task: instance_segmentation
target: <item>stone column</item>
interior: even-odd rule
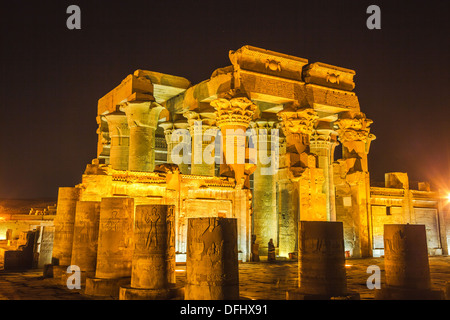
[[[52,256],[54,239],[55,230],[55,226],[43,226],[42,231],[40,243],[39,254],[38,267],[39,269],[43,268],[44,269],[51,265]],[[43,275],[46,277],[46,274]]]
[[[55,229],[54,238],[52,258],[52,266],[53,277],[58,284],[65,285],[65,277],[67,268],[71,263],[72,250],[74,233],[74,224],[75,220],[76,204],[80,197],[81,193],[81,189],[76,187],[61,187],[59,190],[57,204],[57,213],[54,222]]]
[[[281,127],[286,138],[286,155],[287,165],[295,178],[301,175],[305,168],[309,166],[308,161],[310,137],[313,132],[313,128],[318,117],[316,112],[312,108],[296,109],[292,106],[286,108],[278,113],[280,120]]]
[[[359,112],[353,113],[349,112],[340,113],[339,119],[335,123],[338,127],[339,140],[342,142],[343,148],[342,152],[343,154],[343,159],[348,162],[348,167],[355,171],[368,172],[367,155],[368,155],[371,143],[377,137],[370,133],[370,126],[373,122],[372,120],[368,119],[364,113]]]
[[[132,258],[133,252],[133,232],[134,210],[134,202],[133,198],[121,197],[111,197],[107,198],[102,198],[100,210],[99,236],[98,241],[97,262],[95,278],[86,278],[86,294],[97,296],[118,296],[120,286],[130,284]]]
[[[239,299],[239,283],[238,262],[237,239],[237,220],[233,218],[188,218],[186,276],[185,300],[235,300]]]
[[[105,115],[105,119],[108,121],[109,135],[111,140],[110,151],[110,164],[112,169],[119,170],[128,170],[129,152],[129,147],[130,131],[128,125],[127,118],[124,112],[116,111]]]
[[[257,167],[254,173],[253,180],[253,234],[257,237],[255,242],[259,247],[259,256],[267,256],[268,243],[271,238],[276,243],[278,236],[277,205],[277,191],[278,149],[279,145],[278,140],[279,134],[273,135],[276,141],[272,141],[272,130],[279,130],[275,128],[275,121],[271,121],[264,119],[258,119],[252,127],[258,144],[254,147],[257,149]]]
[[[98,129],[97,130],[98,137],[97,156],[99,163],[104,164],[109,164],[110,152],[110,148],[111,140],[109,134],[108,124],[105,117],[103,116],[97,116]]]
[[[359,299],[359,294],[348,292],[347,287],[345,264],[343,229],[343,222],[307,221],[299,221],[299,249],[298,253],[299,259],[299,287],[298,289],[287,292],[287,300],[293,300],[330,299],[334,298],[349,299]]]
[[[155,133],[158,123],[159,114],[163,108],[152,101],[137,101],[133,102],[126,102],[125,111],[127,118],[130,131],[129,160],[128,170],[132,171],[137,171],[150,172],[154,170],[155,162]]]
[[[210,103],[216,110],[216,125],[220,128],[222,137],[222,162],[220,166],[220,175],[230,177],[235,179],[238,188],[248,186],[248,177],[256,168],[255,164],[245,163],[248,156],[248,150],[246,147],[246,131],[252,118],[257,108],[255,104],[241,93],[233,91],[222,98],[214,100]]]
[[[280,189],[279,246],[279,255],[287,257],[291,253],[296,254],[298,237],[298,224],[301,214],[300,210],[301,204],[300,192],[301,190],[299,181],[305,171],[308,175],[307,169],[310,165],[309,142],[315,122],[318,117],[316,112],[312,108],[298,109],[292,105],[286,107],[278,113],[280,120],[280,125],[285,138],[285,145],[284,164],[286,169],[280,171]],[[309,194],[314,193],[311,189]]]
[[[174,163],[172,159],[172,152],[173,148],[177,145],[177,141],[172,141],[172,133],[175,131],[173,122],[169,121],[167,121],[160,124],[160,126],[164,129],[164,133],[166,141],[167,147],[167,157],[166,162],[170,164]]]
[[[191,138],[188,130],[189,126],[188,121],[179,119],[173,122],[169,121],[161,123],[160,126],[163,127],[167,145],[167,163],[175,163],[172,152],[173,154],[174,148],[178,156],[184,159],[177,164],[182,174],[189,174],[189,165],[190,159],[188,160],[188,153],[191,148],[191,144],[190,142]],[[178,133],[175,138],[174,132]]]
[[[74,232],[75,213],[76,211],[76,204],[80,197],[81,189],[76,187],[61,187],[59,190],[57,204],[57,213],[54,221],[55,231],[53,249],[53,265],[68,266],[71,264],[72,249]]]
[[[208,113],[200,113],[192,111],[188,111],[184,115],[188,120],[190,134],[192,138],[191,144],[192,148],[191,157],[191,175],[215,176],[215,138],[217,133],[217,129],[215,126],[215,118],[214,114]]]
[[[337,220],[352,221],[352,225],[343,225],[346,230],[354,230],[352,235],[346,236],[345,240],[350,243],[354,243],[353,248],[349,248],[352,253],[352,257],[367,257],[372,255],[371,218],[369,217],[370,179],[367,163],[367,157],[371,143],[376,137],[370,133],[370,126],[373,121],[366,118],[365,114],[360,112],[344,112],[339,115],[339,119],[335,123],[338,128],[337,130],[342,146],[343,159],[341,161],[344,167],[345,183],[341,186],[336,185],[336,190],[339,194],[339,197],[352,199],[351,210],[347,211],[342,208],[340,213],[336,209]]]
[[[87,276],[92,277],[95,275],[97,256],[98,236],[99,230],[100,208],[100,201],[78,201],[76,205],[76,212],[73,243],[71,264],[79,267],[81,272],[82,279],[82,283],[85,283]]]
[[[393,224],[384,225],[385,270],[386,286],[381,290],[376,291],[375,298],[382,300],[405,300],[444,299],[444,295],[443,291],[437,290],[431,290],[431,284],[425,225]]]
[[[324,182],[322,191],[326,194],[327,218],[328,221],[336,221],[335,194],[335,189],[333,177],[333,169],[332,164],[334,160],[334,152],[336,145],[337,147],[336,135],[333,135],[333,130],[321,129],[317,129],[312,135],[310,139],[310,149],[311,153],[316,155],[318,159],[318,167],[322,169],[324,174]]]
[[[132,263],[132,267],[131,286],[120,288],[120,300],[156,300],[173,298],[176,292],[173,287],[175,283],[175,236],[174,213],[175,206],[171,205],[138,205],[136,208],[136,215],[134,237],[135,244]]]

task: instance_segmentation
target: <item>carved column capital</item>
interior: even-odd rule
[[[109,132],[110,137],[128,137],[129,135],[129,128],[126,115],[124,112],[118,111],[117,111],[104,115],[104,117],[108,123]]]
[[[234,178],[238,188],[249,188],[249,176],[256,170],[256,165],[248,162],[248,149],[246,146],[246,131],[257,109],[256,105],[242,93],[235,90],[233,90],[212,101],[210,105],[215,108],[216,124],[221,130],[222,138],[224,142],[222,148],[222,155],[224,162],[221,164],[220,171],[221,176],[226,176]],[[227,151],[227,141],[231,141],[235,147],[232,153]]]
[[[294,134],[300,134],[311,135],[313,131],[315,122],[318,118],[317,112],[311,108],[307,108],[305,109],[297,110],[293,111],[281,110],[278,114],[281,120],[281,126],[284,134],[287,136]]]
[[[286,151],[288,155],[289,163],[289,167],[309,167],[309,162],[306,151],[309,144],[309,139],[314,129],[314,126],[318,118],[317,112],[311,108],[300,109],[288,108],[278,113],[282,130],[286,138]]]
[[[252,119],[257,107],[251,100],[245,97],[237,97],[229,99],[221,98],[213,100],[210,104],[215,108],[216,112],[216,122],[218,127],[221,128],[224,126],[236,126],[243,127],[247,128],[249,124]]]
[[[137,101],[133,102],[126,102],[124,105],[124,110],[127,116],[128,122],[129,127],[148,127],[156,130],[160,114],[165,108],[153,101]]]
[[[354,113],[346,112],[341,114],[339,118],[335,123],[338,128],[339,139],[343,145],[343,157],[348,164],[349,172],[358,171],[368,172],[367,155],[369,152],[371,141],[376,139],[375,135],[370,133],[370,125],[374,122],[371,120],[366,118],[365,114],[360,112]]]
[[[217,130],[213,130],[218,127],[216,127],[216,121],[214,113],[206,112],[187,111],[183,115],[187,120],[189,126],[189,130],[192,137],[195,134],[200,134],[205,135],[209,137],[214,137]],[[200,129],[200,123],[201,125],[201,132],[196,130]]]
[[[370,140],[374,140],[375,136],[372,134],[370,134],[370,125],[374,122],[370,119],[366,118],[365,114],[360,112],[353,115],[347,112],[340,116],[340,117],[335,123],[338,127],[339,138],[341,142],[358,141],[367,142]]]

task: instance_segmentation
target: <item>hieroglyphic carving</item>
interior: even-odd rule
[[[134,237],[135,247],[133,256],[132,279],[131,283],[133,288],[140,288],[155,289],[167,287],[168,283],[175,283],[175,242],[174,227],[174,206],[164,205],[138,205],[136,208],[136,216]]]
[[[210,300],[221,299],[236,299],[238,296],[238,289],[237,238],[237,232],[236,219],[222,218],[190,218],[188,224],[187,276],[186,299],[206,299]]]
[[[318,238],[314,239],[308,239],[304,241],[304,244],[300,251],[303,253],[309,253],[324,254],[336,252],[343,251],[343,241],[339,239],[340,240],[331,239]]]
[[[146,209],[145,217],[144,219],[148,226],[149,224],[148,231],[148,232],[146,240],[146,247],[149,248],[153,245],[153,246],[157,247],[158,245],[158,229],[157,224],[161,217],[156,207],[154,207],[150,210]]]
[[[118,217],[118,211],[114,210],[113,212],[112,210],[111,216],[106,219],[103,224],[103,229],[106,231],[112,231],[114,232],[119,231],[119,223],[121,219],[121,218]]]

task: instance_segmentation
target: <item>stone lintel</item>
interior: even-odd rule
[[[181,77],[169,75],[151,71],[141,70],[137,70],[132,74],[128,75],[121,83],[98,101],[98,115],[115,111],[117,105],[132,101],[155,101],[161,103],[185,91],[191,84],[187,79]]]
[[[113,112],[117,110],[117,106],[127,102],[129,97],[132,99],[142,99],[146,96],[153,96],[153,91],[154,91],[152,82],[146,78],[140,77],[140,78],[134,75],[128,75],[117,87],[112,90],[98,101],[98,113],[99,115]],[[136,96],[136,93],[141,94]]]
[[[144,78],[149,80],[153,84],[154,90],[153,94],[157,103],[162,103],[182,93],[191,86],[191,82],[185,78],[177,76],[165,74],[153,71],[141,70],[135,70],[134,75],[140,78]]]
[[[315,62],[310,64],[303,69],[303,79],[306,83],[310,83],[317,84],[322,86],[335,88],[348,91],[352,91],[355,87],[355,84],[353,78],[355,74],[355,71],[348,69],[340,67],[334,66],[319,62]]]
[[[230,60],[235,68],[235,70],[248,70],[278,77],[302,81],[302,68],[308,63],[308,59],[301,58],[264,49],[246,45],[235,51],[230,51],[229,56]]]

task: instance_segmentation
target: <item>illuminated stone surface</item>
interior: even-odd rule
[[[116,198],[104,198],[101,203],[100,220],[96,275],[97,278],[115,278],[131,276],[131,261],[133,249],[133,220],[134,212],[133,199],[118,197]]]
[[[56,265],[67,266],[71,264],[72,249],[73,243],[74,228],[76,208],[76,204],[80,196],[81,191],[79,188],[65,187],[59,188],[57,207],[57,214],[54,222],[55,226],[55,232],[53,248],[53,257]]]
[[[259,247],[259,255],[263,256],[267,255],[267,244],[270,239],[277,239],[278,232],[277,215],[277,203],[276,199],[277,191],[277,177],[276,170],[279,168],[271,168],[275,166],[278,167],[278,163],[279,159],[273,150],[275,151],[278,146],[275,141],[272,141],[272,129],[274,129],[275,121],[264,121],[260,120],[255,123],[254,128],[257,139],[257,145],[254,147],[258,149],[257,160],[257,167],[253,176],[254,181],[253,192],[253,233],[256,237],[256,243]],[[262,159],[261,154],[263,154],[268,158]],[[278,139],[278,134],[275,138]]]
[[[55,227],[53,226],[45,226],[41,228],[40,247],[39,258],[37,267],[40,269],[47,265],[51,264],[52,260],[52,256],[54,241]]]
[[[175,283],[175,237],[174,214],[174,206],[160,205],[137,205],[135,218],[134,247],[132,265],[131,286],[120,288],[120,299],[125,300],[148,299],[164,299],[173,298],[176,292],[173,287]]]
[[[250,122],[253,118],[256,109],[256,105],[242,93],[236,90],[233,90],[224,94],[222,98],[216,99],[211,102],[211,106],[215,107],[216,113],[216,125],[220,128],[223,142],[222,147],[222,156],[223,162],[220,167],[220,175],[233,178],[236,182],[238,188],[249,185],[248,179],[250,174],[256,169],[256,165],[248,163],[248,150],[246,146],[246,131]]]
[[[73,243],[71,264],[79,267],[82,274],[82,279],[85,281],[86,276],[93,277],[95,274],[97,259],[98,236],[99,232],[100,208],[101,202],[95,201],[78,201],[76,205],[76,212]]]
[[[158,104],[153,102],[149,97],[150,101],[128,102],[125,107],[125,112],[127,117],[128,125],[130,131],[129,152],[128,170],[135,171],[144,171],[149,172],[153,171],[155,164],[155,132],[160,115],[163,110],[168,111]]]
[[[378,294],[375,298],[382,299],[404,299],[408,300],[413,299],[444,299],[444,291],[431,290],[431,282],[426,237],[425,225],[415,225],[403,224],[391,225],[384,225],[385,259],[386,285]]]
[[[215,174],[215,140],[218,128],[215,125],[215,115],[211,112],[207,113],[205,112],[201,113],[190,111],[183,114],[188,120],[190,134],[192,138],[191,147],[191,175],[214,176]]]
[[[188,220],[188,242],[186,268],[186,277],[185,300],[234,300],[239,299],[239,282],[238,263],[237,240],[237,228],[236,219],[222,218],[192,218]]]
[[[250,46],[245,46],[229,54],[231,65],[215,70],[209,79],[193,85],[186,79],[141,69],[128,76],[115,88],[99,100],[97,117],[98,131],[98,156],[87,165],[80,186],[79,201],[100,201],[104,198],[127,197],[134,200],[132,207],[143,204],[174,205],[175,247],[177,261],[184,262],[187,254],[188,218],[235,218],[237,222],[237,242],[238,260],[245,262],[250,260],[251,235],[255,235],[261,257],[264,262],[268,240],[273,238],[277,260],[294,256],[299,248],[298,221],[339,221],[343,223],[344,250],[346,256],[356,258],[384,254],[382,226],[386,223],[424,223],[427,227],[428,250],[431,255],[448,254],[449,221],[443,196],[422,182],[416,191],[410,186],[407,175],[402,173],[387,174],[385,187],[371,186],[367,157],[375,136],[371,133],[372,121],[362,112],[354,88],[355,71],[322,63],[308,63],[308,60]],[[278,141],[277,170],[271,175],[262,174],[267,167],[260,159],[253,163],[254,148],[246,147],[252,130],[256,130],[263,143],[261,149],[267,149]],[[107,284],[96,274],[95,283],[116,288],[118,278],[131,277],[131,271],[108,275],[109,269],[100,261],[96,271],[112,281]],[[203,155],[215,150],[222,151],[219,173],[214,163],[206,163]],[[278,139],[269,142],[267,135],[261,134],[262,129],[279,130]],[[215,136],[206,130],[220,128],[220,137],[229,144],[212,143]],[[127,269],[132,259],[128,254],[126,258],[112,258],[112,266],[122,263]],[[187,161],[175,165],[173,150],[182,146],[178,153]],[[105,244],[102,256],[114,255],[116,246]],[[342,159],[335,159],[334,149],[340,143],[342,147]],[[55,239],[64,238],[66,230],[56,229]],[[182,139],[172,140],[179,128],[183,130]],[[194,133],[195,121],[200,121],[203,129]],[[201,161],[195,164],[198,154],[202,155]],[[132,214],[129,224],[136,223]],[[103,239],[101,225],[99,244]]]
[[[105,116],[108,123],[109,132],[109,136],[111,140],[110,151],[109,163],[111,164],[111,168],[119,170],[128,170],[129,152],[129,148],[130,130],[128,126],[127,118],[124,112],[116,111]]]
[[[133,251],[133,230],[134,202],[133,198],[119,197],[105,198],[101,202],[98,246],[96,272],[94,278],[87,277],[86,282],[86,294],[97,296],[118,296],[120,286],[124,285],[129,283],[131,275],[131,267]]]
[[[298,254],[299,258],[298,264],[299,286],[297,290],[287,291],[287,300],[306,299],[329,299],[335,297],[346,297],[349,299],[359,299],[359,295],[348,292],[345,265],[343,226],[342,222],[300,221],[299,226],[299,250]]]

